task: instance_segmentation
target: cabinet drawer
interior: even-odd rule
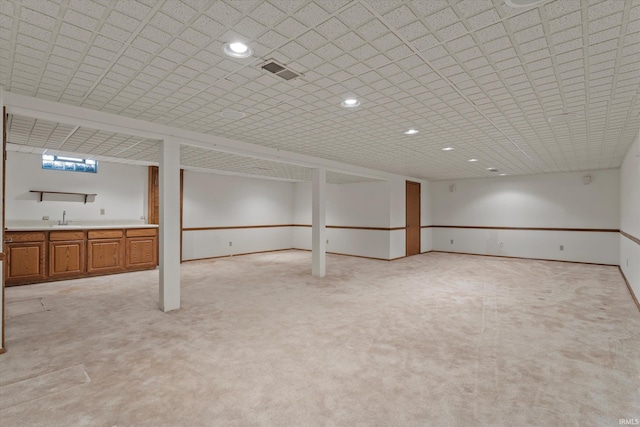
[[[85,231],[51,231],[49,237],[49,241],[81,240],[85,240]]]
[[[147,228],[143,229],[127,229],[126,232],[126,236],[129,237],[149,237],[156,236],[157,234],[157,229],[155,228]]]
[[[88,230],[88,239],[106,239],[123,238],[123,230]]]
[[[10,240],[13,242],[37,242],[45,240],[45,233],[41,231],[26,231],[22,232],[5,232],[4,236],[6,240]]]

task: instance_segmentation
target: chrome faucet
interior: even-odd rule
[[[61,223],[59,220],[59,225],[67,225],[66,218],[66,211],[63,211],[63,215]]]

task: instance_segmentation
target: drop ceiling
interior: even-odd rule
[[[31,147],[38,149],[28,151],[42,154],[46,150],[50,154],[71,153],[98,158],[120,158],[145,162],[151,164],[158,162],[158,141],[136,137],[128,135],[76,126],[74,126],[9,114],[7,121],[7,141],[10,147],[16,145]]]
[[[493,176],[486,168],[493,167],[509,175],[543,173],[619,167],[640,126],[640,0],[600,1],[554,0],[533,7],[511,8],[501,0],[352,0],[240,0],[90,1],[0,1],[0,82],[7,91],[360,166],[430,180]],[[47,138],[94,152],[135,161],[150,155],[156,142],[79,129],[53,123]],[[235,59],[223,55],[224,42],[245,40],[255,53],[248,59]],[[271,59],[302,76],[287,81],[260,68]],[[11,143],[26,144],[28,128],[11,122]],[[350,110],[339,106],[346,96],[357,96],[362,106]],[[567,112],[578,115],[573,121],[549,123],[548,118]],[[246,117],[233,120],[219,114],[230,110],[242,112]],[[402,132],[415,127],[421,132],[407,137]],[[448,145],[456,150],[443,152]]]
[[[156,165],[159,160],[158,140],[138,138],[128,135],[63,124],[10,114],[7,121],[8,133],[7,137],[8,143],[6,148],[10,151],[35,154],[68,155],[77,155],[97,160],[142,165]],[[180,164],[184,169],[201,172],[229,174],[250,177],[255,177],[295,182],[311,181],[312,169],[307,167],[201,148],[180,145]],[[377,179],[328,170],[325,178],[329,184],[345,184],[377,181]]]

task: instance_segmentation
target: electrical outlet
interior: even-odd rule
[[[450,241],[450,244],[453,244],[454,242],[454,241],[452,238]]]
[[[105,215],[105,210],[106,209],[102,208],[100,210],[100,215]]]
[[[564,251],[564,245],[560,245],[559,248],[560,251]]]
[[[229,245],[231,248],[232,244],[232,241],[229,241]]]
[[[327,238],[326,243],[327,244],[329,244],[329,240]]]
[[[44,216],[43,215],[42,220],[49,220],[49,216]]]
[[[499,245],[501,249],[503,246],[503,242],[500,242],[500,245]]]

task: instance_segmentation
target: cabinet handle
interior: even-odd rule
[[[5,239],[5,243],[12,243],[13,241],[13,239],[11,238],[6,240]]]

